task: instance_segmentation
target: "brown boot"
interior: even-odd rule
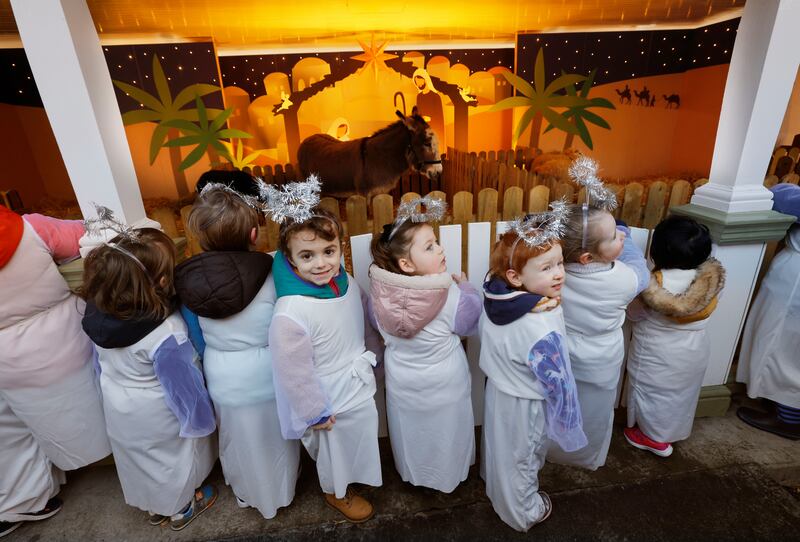
[[[346,519],[352,523],[361,523],[367,521],[373,516],[374,512],[373,506],[365,499],[357,494],[352,490],[348,488],[345,497],[340,499],[333,494],[324,493],[324,498],[327,505],[341,513]]]

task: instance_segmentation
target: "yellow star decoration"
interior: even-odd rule
[[[377,82],[379,69],[389,71],[389,68],[385,65],[385,61],[398,57],[396,55],[383,52],[388,42],[387,40],[380,45],[376,47],[373,34],[369,46],[360,40],[357,40],[364,52],[350,58],[364,62],[364,66],[362,66],[361,70],[367,69],[371,66],[373,70],[374,76]]]

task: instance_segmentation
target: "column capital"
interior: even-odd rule
[[[795,221],[796,217],[779,213],[771,210],[730,213],[693,203],[671,208],[670,213],[690,217],[707,226],[716,245],[727,245],[751,243],[761,243],[782,239],[788,229]]]

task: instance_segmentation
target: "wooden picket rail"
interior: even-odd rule
[[[475,194],[468,191],[460,191],[450,197],[443,191],[430,191],[430,196],[448,201],[449,211],[442,224],[460,224],[465,231],[469,223],[480,222],[494,223],[510,219],[525,213],[546,211],[550,202],[562,198],[573,203],[581,203],[584,197],[583,189],[577,193],[572,185],[561,182],[552,189],[545,185],[537,185],[528,189],[516,184],[507,187],[502,194],[493,188],[483,188]],[[623,185],[608,185],[617,195],[619,205],[614,214],[631,226],[651,229],[665,217],[670,207],[687,204],[694,189],[706,183],[707,179],[701,179],[692,184],[682,179],[671,183],[656,181],[644,185],[636,182]],[[322,198],[320,205],[342,220],[346,238],[367,233],[379,234],[384,225],[394,221],[397,200],[388,194],[373,197],[370,205],[363,196],[352,196],[345,201],[342,212],[340,202],[333,198]],[[154,209],[150,214],[151,218],[160,222],[170,235],[186,235],[188,256],[201,251],[196,239],[184,227],[192,206],[185,206],[180,211],[180,220],[171,209],[163,208]],[[268,219],[260,229],[258,249],[270,251],[277,249],[279,227]],[[419,197],[417,192],[408,192],[398,199],[400,203]],[[465,263],[468,256],[468,244],[465,236],[462,253]],[[491,237],[495,236],[495,229],[492,225]]]

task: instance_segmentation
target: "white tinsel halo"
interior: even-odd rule
[[[257,197],[241,193],[234,189],[228,184],[217,182],[212,182],[205,185],[200,192],[199,197],[202,197],[213,191],[224,191],[235,195],[242,199],[247,205],[257,210],[261,211],[263,210]],[[258,182],[259,178],[255,181]]]
[[[617,206],[617,202],[616,197],[613,191],[609,190],[597,176],[598,166],[595,160],[585,156],[581,156],[572,162],[569,168],[569,175],[575,182],[585,188],[586,200],[587,206],[601,208],[607,211],[613,211]]]
[[[89,236],[109,240],[108,231],[115,233],[111,238],[115,237],[119,234],[124,239],[134,242],[138,241],[140,236],[140,231],[120,221],[114,216],[114,212],[110,208],[91,202],[95,209],[97,217],[84,220],[84,227],[86,232]]]
[[[320,201],[321,183],[317,175],[311,174],[305,182],[297,182],[289,183],[278,188],[260,181],[258,184],[261,197],[265,204],[264,211],[275,223],[282,224],[287,218],[299,223],[305,222],[314,216],[313,211]]]
[[[545,245],[561,238],[564,233],[566,219],[569,213],[567,202],[563,199],[550,203],[551,211],[526,215],[516,219],[511,223],[511,228],[524,243],[530,247]]]
[[[429,195],[428,196],[417,198],[403,203],[398,207],[397,216],[394,222],[394,226],[388,238],[391,239],[399,227],[410,219],[413,223],[432,222],[436,222],[441,221],[446,212],[447,204],[444,200],[433,198]],[[424,212],[416,210],[418,206],[424,207]]]

